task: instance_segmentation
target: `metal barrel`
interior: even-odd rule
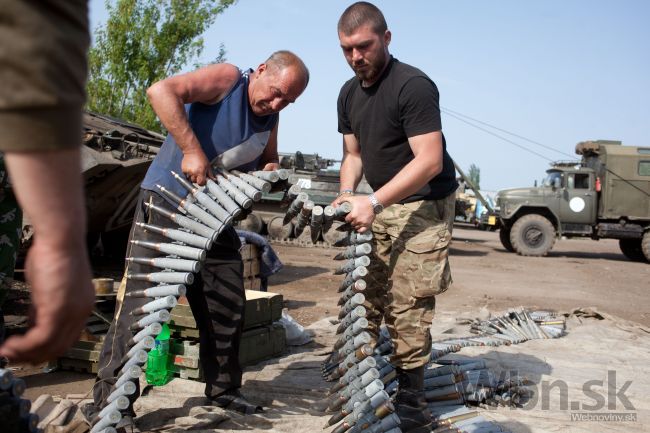
[[[244,192],[240,191],[237,187],[222,175],[217,175],[217,184],[237,203],[244,209],[248,209],[252,206],[253,200],[247,196]]]
[[[168,269],[178,271],[198,272],[201,267],[200,261],[170,258],[166,257],[151,258],[141,257],[134,258],[130,257],[125,261],[147,265],[163,269]]]
[[[334,210],[334,219],[338,219],[340,220],[345,219],[346,216],[351,212],[352,208],[352,207],[351,203],[347,202],[341,202]]]
[[[151,313],[160,310],[172,309],[177,305],[177,301],[176,297],[170,295],[165,297],[159,298],[151,301],[131,311],[131,315],[141,315],[147,313]]]
[[[202,261],[205,260],[206,255],[206,251],[198,248],[168,243],[159,243],[135,240],[131,240],[131,243],[146,248],[185,258]]]
[[[125,396],[120,396],[107,405],[99,412],[98,417],[103,418],[111,412],[116,410],[118,411],[127,409],[130,403],[129,399]]]
[[[156,322],[146,326],[142,329],[131,338],[128,343],[128,346],[131,346],[137,343],[147,336],[151,336],[156,337],[162,330],[162,324]]]
[[[310,225],[311,231],[311,239],[314,244],[317,241],[320,234],[323,222],[323,208],[320,206],[314,206],[312,210],[311,217]]]
[[[289,206],[285,215],[283,219],[283,224],[286,224],[299,214],[304,204],[309,198],[306,193],[299,193],[297,196]]]
[[[186,292],[186,287],[180,283],[175,285],[162,285],[156,286],[142,290],[132,291],[134,292],[129,292],[124,296],[131,297],[150,297],[175,296],[185,296]],[[179,260],[177,259],[169,259],[172,260]]]
[[[147,362],[148,357],[147,353],[144,349],[140,349],[135,352],[132,356],[125,361],[123,368],[127,368],[132,365],[136,365],[140,366]]]
[[[207,210],[225,225],[231,224],[233,220],[233,216],[223,207],[214,200],[207,194],[200,191],[194,192],[194,196],[200,204],[204,206]]]
[[[238,177],[224,170],[222,172],[226,175],[227,179],[238,189],[255,202],[259,201],[262,195],[262,191],[245,182]]]
[[[210,179],[206,182],[206,186],[211,195],[220,203],[233,218],[240,214],[242,209],[239,204],[232,199],[226,192],[225,190],[216,183]]]
[[[348,246],[343,252],[337,254],[334,258],[336,260],[354,259],[355,258],[369,255],[372,251],[372,244],[367,242],[365,243],[357,244]]]
[[[122,415],[119,411],[115,410],[107,414],[103,417],[99,419],[97,423],[91,428],[90,433],[99,433],[110,427],[115,425],[122,419]]]
[[[267,193],[271,191],[271,183],[260,178],[237,170],[232,170],[232,173],[237,176],[245,182],[258,190],[262,191],[263,193]]]
[[[280,176],[278,172],[276,171],[264,171],[260,170],[258,171],[254,171],[250,173],[250,175],[265,181],[269,182],[274,183],[280,180]]]
[[[136,390],[136,385],[132,382],[127,382],[123,384],[118,388],[115,388],[107,398],[107,403],[110,403],[120,396],[126,396],[134,394]]]
[[[194,274],[189,272],[157,272],[153,273],[139,273],[127,274],[127,278],[134,280],[144,281],[173,284],[184,284],[191,285],[194,280]]]
[[[169,311],[165,310],[159,310],[144,317],[139,320],[134,324],[130,325],[129,329],[134,330],[141,329],[153,323],[159,322],[160,323],[167,323],[171,318]]]
[[[295,232],[295,236],[298,238],[304,229],[309,223],[311,218],[311,213],[314,207],[314,202],[310,200],[306,200],[303,205],[298,215],[296,223]]]
[[[166,217],[180,226],[189,230],[199,235],[210,239],[214,241],[218,235],[217,231],[199,222],[178,213],[172,212],[158,206],[145,202],[144,205],[157,213]]]

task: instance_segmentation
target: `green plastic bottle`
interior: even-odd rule
[[[164,322],[161,332],[155,339],[155,344],[153,349],[149,352],[147,361],[146,376],[147,383],[156,386],[166,385],[173,377],[173,369],[170,354],[170,331],[168,325]]]

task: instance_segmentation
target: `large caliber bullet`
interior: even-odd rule
[[[328,394],[333,394],[344,388],[346,386],[371,368],[375,368],[377,364],[376,360],[372,357],[368,357],[348,370],[330,390]]]
[[[260,178],[237,170],[232,170],[231,173],[238,177],[250,185],[254,188],[263,192],[263,193],[267,193],[271,191],[271,183]]]
[[[121,359],[122,363],[126,362],[127,359],[131,358],[140,350],[148,350],[154,347],[155,341],[152,336],[147,336],[130,348],[126,355]],[[128,367],[124,367],[121,371],[127,371],[130,366]]]
[[[176,271],[198,272],[201,267],[201,262],[193,260],[179,259],[164,257],[149,258],[145,257],[129,257],[125,260],[128,262],[136,263],[164,269],[168,269]]]
[[[365,280],[359,279],[347,287],[343,292],[339,300],[338,305],[343,305],[353,296],[358,293],[364,292],[367,286]]]
[[[335,208],[332,206],[326,206],[323,211],[323,216],[322,231],[323,233],[327,233],[331,227],[333,223],[335,214]]]
[[[314,206],[311,213],[310,229],[311,239],[314,244],[317,241],[322,227],[323,221],[323,208],[320,206]]]
[[[239,204],[232,199],[223,188],[209,178],[206,182],[206,187],[211,195],[219,202],[233,218],[238,216],[241,212],[242,209]]]
[[[274,183],[279,181],[280,180],[280,176],[278,172],[276,171],[265,171],[259,170],[261,171],[255,171],[251,173],[251,175],[258,178],[268,182]]]
[[[232,174],[225,170],[221,170],[221,174],[229,181],[240,191],[255,202],[259,201],[262,196],[262,191],[248,184],[238,177]]]
[[[119,411],[115,410],[106,415],[100,419],[98,421],[95,425],[91,428],[90,433],[98,433],[103,432],[112,428],[112,426],[116,424],[122,419],[122,415]]]
[[[156,337],[162,330],[162,325],[156,322],[149,325],[142,329],[127,342],[128,346],[132,346],[140,341],[145,337],[150,336]]]
[[[303,205],[298,216],[295,229],[295,236],[298,238],[304,229],[309,223],[311,218],[311,214],[314,207],[314,202],[310,200],[306,200]]]
[[[127,273],[127,278],[134,280],[143,281],[171,284],[178,284],[191,285],[194,280],[194,274],[190,272],[156,272],[154,273]]]
[[[128,396],[134,394],[136,390],[136,385],[132,382],[127,382],[118,388],[115,388],[107,398],[107,403],[110,403],[120,396]]]
[[[153,323],[159,322],[160,323],[167,323],[171,318],[169,311],[165,310],[159,310],[144,317],[140,319],[135,323],[129,326],[129,329],[133,331],[136,330],[141,329]]]
[[[248,209],[252,206],[253,200],[249,197],[243,192],[238,189],[232,182],[222,175],[217,175],[217,184],[237,203],[244,209]]]
[[[336,333],[339,334],[343,333],[345,330],[347,328],[359,318],[362,317],[366,317],[367,312],[365,308],[361,305],[356,307],[351,311],[347,315],[347,316],[342,319],[340,323]]]
[[[345,260],[352,259],[363,256],[368,255],[372,252],[372,244],[368,242],[348,246],[345,250],[337,254],[334,258],[334,260]]]
[[[346,274],[352,272],[356,269],[360,267],[366,267],[370,265],[370,258],[364,255],[359,257],[350,259],[345,262],[334,271],[334,274],[337,275]]]
[[[191,219],[181,214],[169,211],[161,207],[145,202],[144,205],[155,212],[166,217],[180,226],[189,230],[201,236],[211,239],[212,241],[216,240],[218,233],[217,231],[197,221]]]
[[[131,365],[125,371],[124,369],[114,385],[114,388],[118,388],[125,383],[134,379],[138,379],[142,372],[141,368],[136,365]]]
[[[368,275],[368,269],[364,266],[360,266],[355,268],[352,272],[348,274],[341,284],[338,290],[340,292],[344,291],[348,286],[352,284],[356,281]]]
[[[286,224],[299,214],[305,202],[309,199],[307,193],[299,193],[290,205],[283,219],[283,225]]]
[[[134,316],[150,313],[156,312],[160,310],[173,309],[177,304],[177,299],[173,296],[167,296],[165,297],[156,299],[151,301],[147,303],[141,307],[132,310],[130,314]]]
[[[334,214],[334,219],[340,220],[344,220],[347,215],[348,214],[352,211],[352,207],[351,203],[347,202],[341,202],[338,207],[335,207]]]
[[[189,199],[193,196],[189,195],[185,198],[181,198],[161,185],[156,185],[161,192],[171,200],[177,203],[179,207],[185,209],[190,214],[196,218],[202,223],[220,233],[224,227],[224,223],[201,208],[195,204]]]
[[[344,305],[341,309],[338,318],[340,319],[344,318],[350,311],[358,306],[363,305],[366,299],[363,293],[357,293],[350,298]]]
[[[366,318],[359,318],[342,333],[340,338],[337,341],[334,346],[334,350],[338,350],[349,340],[360,333],[368,329],[369,323]]]
[[[372,241],[373,237],[372,232],[368,231],[369,232],[361,233],[351,232],[346,236],[340,239],[333,244],[337,247],[354,245],[368,242]]]
[[[301,188],[298,184],[294,184],[289,188],[286,194],[286,197],[291,200],[295,199],[301,192]]]
[[[160,243],[135,240],[131,240],[131,243],[146,248],[185,258],[202,261],[205,260],[206,255],[206,251],[202,249],[191,247],[168,243]]]
[[[183,285],[176,284],[178,285],[168,285],[156,286],[142,290],[139,290],[126,293],[125,297],[148,297],[155,298],[153,297],[174,296],[185,296],[186,292],[186,287]]]
[[[125,357],[123,361],[124,361],[123,369],[128,367],[132,365],[136,365],[141,366],[147,362],[148,356],[147,352],[143,349],[140,349],[133,353],[131,357]]]

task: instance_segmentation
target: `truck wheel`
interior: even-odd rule
[[[512,245],[510,238],[511,234],[511,232],[510,228],[507,228],[503,227],[499,229],[499,238],[503,246],[507,251],[511,252],[515,252],[515,250]]]
[[[629,260],[637,262],[641,262],[645,261],[644,254],[642,250],[642,239],[619,239],[619,246],[622,252]]]
[[[641,248],[646,262],[650,263],[650,230],[649,230],[647,231],[646,231],[641,241]]]
[[[517,220],[511,228],[510,239],[512,246],[517,253],[524,256],[545,256],[551,249],[555,242],[555,229],[549,220],[540,215],[532,214],[528,214]]]

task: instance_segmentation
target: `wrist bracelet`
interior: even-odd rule
[[[354,195],[354,191],[350,189],[346,189],[341,191],[337,194],[337,197],[342,195],[345,194]]]

